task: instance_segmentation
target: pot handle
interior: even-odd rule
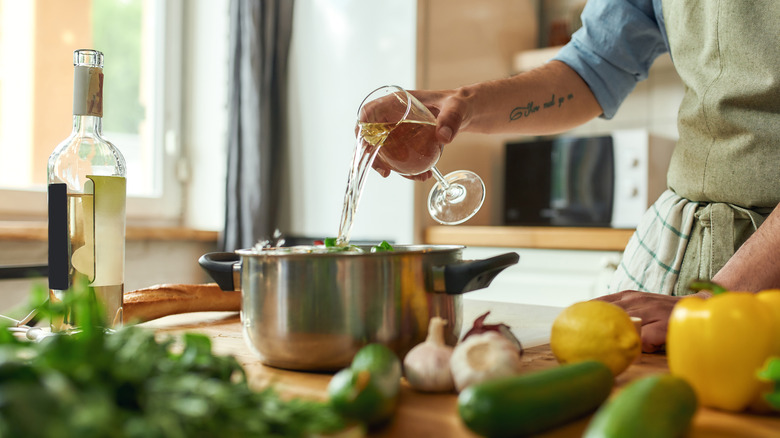
[[[471,291],[486,288],[499,273],[506,268],[519,262],[519,254],[511,252],[481,260],[465,261],[449,265],[436,267],[433,268],[433,291],[452,295],[461,294]]]
[[[198,261],[200,265],[219,286],[224,291],[237,291],[241,290],[240,278],[241,264],[240,256],[232,252],[213,252],[202,255]]]

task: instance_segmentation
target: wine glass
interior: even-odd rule
[[[485,187],[481,178],[473,172],[464,170],[453,171],[445,176],[435,167],[442,153],[442,146],[435,138],[436,119],[429,109],[407,91],[399,86],[383,86],[373,91],[363,100],[358,111],[358,136],[363,142],[378,148],[375,159],[381,167],[385,167],[405,176],[413,176],[422,174],[430,170],[437,182],[432,189],[428,198],[428,212],[437,222],[448,225],[454,225],[462,223],[474,216],[480,209],[485,199]]]

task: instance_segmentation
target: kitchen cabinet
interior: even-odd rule
[[[512,58],[515,53],[537,47],[536,0],[485,0],[477,2],[469,0],[419,0],[417,14],[417,40],[416,89],[447,89],[487,80],[508,77],[512,71]],[[503,146],[506,141],[518,139],[518,135],[489,135],[469,133],[459,133],[452,143],[447,145],[437,167],[444,174],[461,169],[474,171],[483,179],[487,191],[484,206],[467,224],[487,226],[500,224],[503,193]],[[430,217],[426,208],[428,195],[434,180],[414,184],[415,242],[421,242],[426,228],[437,224]]]
[[[634,230],[628,229],[586,227],[502,226],[464,226],[437,226],[425,228],[424,241],[430,244],[460,244],[470,246],[491,246],[553,249],[623,251]]]
[[[519,263],[506,269],[485,289],[465,294],[464,300],[479,300],[508,303],[518,303],[567,307],[574,302],[587,300],[606,294],[606,287],[620,259],[624,248],[633,232],[629,229],[548,227],[461,226],[457,227],[438,226],[426,228],[425,241],[431,244],[465,244],[464,259],[482,259],[509,251],[517,252],[520,256]]]
[[[510,251],[517,252],[520,256],[520,262],[508,268],[495,278],[489,287],[466,294],[463,299],[499,303],[511,303],[563,307],[607,294],[607,285],[621,257],[621,251],[591,251],[527,248],[467,247],[464,251],[464,259],[482,259]]]

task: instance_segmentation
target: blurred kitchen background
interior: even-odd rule
[[[217,249],[225,226],[226,176],[229,125],[231,0],[32,0],[28,1],[0,0],[0,266],[47,262],[45,177],[46,159],[57,144],[71,132],[72,50],[90,47],[105,52],[104,135],[121,149],[128,162],[128,228],[125,291],[163,283],[199,283],[208,281],[196,263],[200,254]],[[580,0],[295,0],[288,65],[285,136],[276,147],[284,156],[278,188],[278,228],[286,237],[321,238],[337,235],[354,141],[355,112],[363,97],[379,85],[394,84],[409,88],[448,88],[515,74],[547,61],[577,26]],[[481,257],[511,250],[521,253],[521,264],[501,275],[489,289],[468,294],[475,299],[530,302],[558,306],[604,293],[604,284],[620,255],[620,244],[630,230],[618,230],[617,245],[547,244],[545,235],[532,240],[512,238],[503,222],[504,145],[516,137],[463,134],[447,147],[438,167],[445,173],[462,168],[475,171],[485,180],[488,196],[480,213],[468,223],[442,232],[428,216],[424,202],[432,183],[416,183],[393,174],[385,180],[372,171],[360,203],[352,236],[356,240],[387,240],[397,243],[468,243],[467,257]],[[637,130],[673,140],[677,139],[676,114],[683,88],[667,56],[656,61],[648,80],[640,83],[612,120],[595,120],[566,135],[586,136],[608,134],[618,130]],[[24,303],[31,284],[42,280],[0,280],[0,311]]]

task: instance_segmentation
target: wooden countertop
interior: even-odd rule
[[[634,230],[630,229],[601,228],[589,227],[536,227],[514,226],[433,226],[425,229],[424,236],[424,244],[455,244],[473,246],[558,249],[623,251]]]
[[[246,370],[250,380],[258,388],[273,385],[284,396],[326,400],[327,386],[332,374],[298,372],[273,368],[262,365],[243,341],[238,313],[210,312],[200,314],[176,315],[142,324],[164,334],[176,334],[187,331],[204,333],[212,339],[215,353],[234,355]],[[403,382],[400,405],[393,420],[387,427],[371,434],[372,437],[428,437],[469,438],[476,437],[461,422],[456,409],[457,398],[456,394],[425,394],[416,392]],[[549,338],[549,327],[561,308],[486,302],[464,299],[464,321],[472,321],[474,317],[488,310],[492,312],[487,322],[501,321],[510,325],[517,336],[527,347],[523,358],[526,370],[531,371],[557,366],[556,361],[545,341]],[[729,413],[701,407],[695,416],[692,429],[687,436],[692,438],[761,437],[776,437],[780,428],[780,416],[771,417]],[[668,372],[665,355],[643,354],[640,359],[617,378],[617,389],[636,378],[653,373]],[[546,433],[542,437],[580,437],[587,425],[589,418],[584,418]]]
[[[175,240],[216,242],[218,237],[218,231],[198,230],[184,227],[168,226],[137,226],[129,225],[126,229],[126,239],[131,240]],[[48,224],[44,221],[0,221],[0,240],[31,241],[48,241]]]

